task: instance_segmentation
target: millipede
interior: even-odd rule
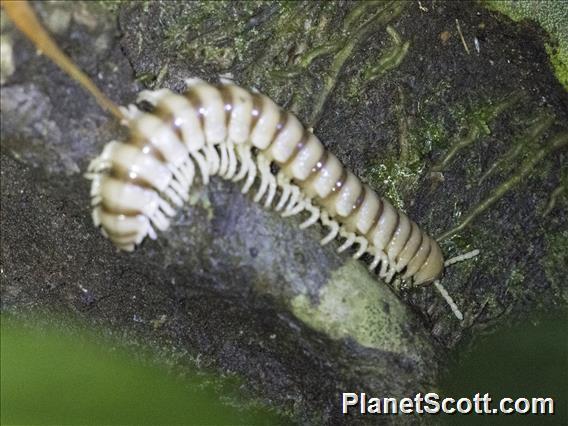
[[[320,243],[326,244],[338,237],[345,239],[337,251],[342,252],[355,245],[354,259],[367,254],[372,258],[369,267],[388,283],[412,286],[434,284],[460,321],[464,317],[440,282],[445,266],[476,256],[478,250],[445,261],[439,244],[406,215],[349,171],[295,115],[282,109],[268,97],[255,90],[248,91],[227,78],[214,85],[198,78],[186,79],[186,91],[180,94],[167,89],[143,90],[136,101],[149,107],[144,109],[137,106],[117,107],[61,52],[38,21],[32,9],[24,2],[2,2],[3,7],[18,27],[50,58],[94,95],[100,105],[120,120],[130,130],[126,141],[112,141],[106,144],[100,156],[91,161],[86,176],[91,182],[91,199],[93,221],[118,249],[132,252],[147,236],[156,240],[158,231],[166,230],[177,209],[188,200],[190,188],[198,174],[205,185],[213,175],[242,184],[242,193],[255,189],[254,201],[287,217],[305,212],[310,215],[298,226],[304,229],[318,222],[330,230]]]

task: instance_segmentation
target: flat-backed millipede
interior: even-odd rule
[[[299,226],[304,229],[320,220],[330,231],[321,244],[325,244],[340,236],[346,239],[337,251],[341,252],[355,244],[359,246],[353,257],[358,258],[367,253],[373,256],[369,270],[379,269],[379,275],[390,283],[396,275],[397,281],[415,285],[434,283],[459,319],[463,316],[439,281],[444,266],[475,256],[478,250],[445,262],[439,244],[403,213],[399,211],[342,165],[335,155],[326,150],[318,138],[303,126],[294,115],[281,109],[269,98],[255,91],[250,92],[225,79],[215,86],[198,79],[186,80],[187,90],[183,95],[165,89],[141,92],[137,101],[151,104],[151,112],[145,112],[134,105],[118,109],[54,44],[26,3],[2,5],[15,22],[44,52],[95,96],[101,105],[123,121],[131,133],[126,142],[112,141],[105,146],[101,155],[91,162],[86,176],[92,180],[91,192],[94,222],[120,250],[132,251],[147,236],[157,238],[155,229],[165,230],[176,212],[172,205],[183,206],[198,170],[205,185],[214,174],[231,181],[244,181],[242,192],[247,193],[257,181],[258,187],[254,200],[281,212],[283,216],[291,216],[306,211],[311,215]]]

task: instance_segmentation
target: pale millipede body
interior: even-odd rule
[[[178,94],[166,89],[142,92],[137,100],[148,102],[154,109],[146,113],[134,106],[122,110],[131,134],[126,142],[113,141],[106,145],[101,155],[90,163],[88,177],[93,180],[91,190],[94,222],[119,249],[130,251],[146,237],[157,238],[155,229],[166,230],[175,211],[172,205],[181,206],[186,199],[198,169],[205,184],[213,174],[232,181],[244,181],[242,192],[247,193],[255,181],[260,181],[254,200],[290,216],[306,211],[311,215],[299,227],[306,228],[319,220],[331,230],[322,241],[323,245],[339,235],[346,239],[339,252],[357,243],[356,259],[368,252],[373,258],[369,269],[374,270],[380,265],[379,275],[389,283],[398,272],[403,281],[416,285],[431,283],[441,276],[444,266],[443,255],[437,242],[421,230],[419,226],[344,167],[334,154],[326,150],[318,138],[303,126],[293,114],[283,110],[267,97],[257,92],[250,92],[225,79],[216,86],[199,79],[190,79],[185,94]],[[271,168],[275,165],[279,169],[274,175]]]
[[[369,270],[379,269],[379,274],[389,284],[397,274],[396,283],[415,285],[433,283],[459,319],[463,319],[463,315],[439,281],[445,266],[477,256],[479,249],[445,261],[439,245],[403,213],[348,171],[294,115],[281,109],[269,98],[255,91],[250,92],[225,79],[215,86],[197,78],[188,80],[185,94],[178,94],[166,89],[141,92],[138,101],[150,103],[152,112],[145,112],[134,105],[119,108],[60,50],[39,22],[28,2],[10,2],[2,0],[1,5],[15,24],[35,45],[91,94],[103,108],[119,119],[129,128],[130,136],[126,142],[112,141],[105,146],[101,155],[91,162],[86,176],[92,180],[91,192],[94,223],[120,250],[131,251],[146,237],[157,238],[155,229],[166,230],[175,211],[173,205],[180,206],[186,201],[197,170],[206,185],[213,175],[234,181],[244,181],[242,192],[247,193],[258,180],[258,188],[254,200],[281,212],[283,216],[291,216],[306,211],[311,215],[299,227],[306,228],[319,221],[331,230],[321,243],[326,244],[339,235],[346,239],[338,250],[343,251],[355,244],[359,244],[354,259],[368,252],[372,258]]]

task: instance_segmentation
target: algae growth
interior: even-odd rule
[[[388,352],[407,354],[415,352],[416,348],[411,348],[419,341],[411,339],[399,321],[393,318],[409,317],[410,313],[404,306],[398,303],[388,288],[378,285],[375,278],[361,272],[362,267],[361,263],[351,259],[343,266],[333,272],[327,284],[320,288],[317,301],[312,302],[308,296],[302,294],[293,298],[291,302],[292,312],[300,319],[313,328],[324,333],[334,339],[353,339],[362,346]]]

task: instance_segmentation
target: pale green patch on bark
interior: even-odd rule
[[[352,338],[362,346],[377,349],[382,351],[409,354],[417,354],[415,346],[420,340],[415,336],[411,336],[402,328],[400,324],[411,323],[413,318],[409,310],[401,304],[392,291],[385,285],[381,284],[369,274],[362,270],[364,266],[358,261],[350,260],[342,267],[333,272],[328,284],[319,290],[319,301],[314,303],[305,295],[298,295],[291,302],[293,313],[300,319],[314,329],[324,333],[334,339]]]

